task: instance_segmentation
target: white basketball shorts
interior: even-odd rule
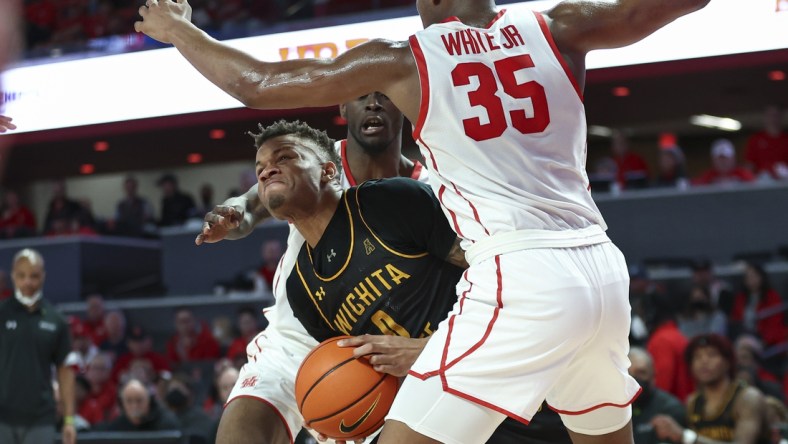
[[[439,385],[444,392],[482,406],[503,415],[489,415],[483,421],[501,422],[504,414],[527,424],[544,400],[561,415],[567,428],[580,433],[597,435],[612,432],[624,426],[631,415],[629,406],[639,392],[639,386],[628,374],[628,335],[630,327],[629,278],[624,257],[611,242],[581,247],[528,249],[491,257],[471,266],[457,285],[459,298],[448,318],[441,323],[412,368],[387,418],[402,421],[415,430],[439,440],[445,437],[443,432],[455,426],[457,415],[444,415],[446,423],[422,424],[427,413],[441,402],[438,395],[426,400],[420,395]]]

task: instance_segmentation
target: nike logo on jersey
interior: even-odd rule
[[[334,249],[331,249],[331,253],[326,255],[327,257],[328,262],[331,262],[333,257],[336,257],[336,253],[335,253]]]
[[[358,428],[370,415],[376,407],[379,401],[381,394],[379,393],[373,403],[359,419],[350,425],[346,426],[343,419],[341,420],[339,428],[342,433],[347,434],[352,432]]]

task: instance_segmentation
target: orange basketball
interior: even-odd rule
[[[342,348],[337,346],[335,342],[348,336],[330,338],[320,344],[306,356],[300,367],[296,376],[295,389],[296,400],[306,426],[333,439],[350,441],[365,438],[373,433],[382,426],[396,394],[399,382],[397,376],[376,372],[365,358],[354,359],[352,347]]]

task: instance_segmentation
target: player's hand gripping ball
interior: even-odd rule
[[[306,356],[297,373],[295,384],[296,400],[306,426],[333,439],[350,441],[362,439],[372,434],[382,426],[396,394],[399,382],[397,377],[375,371],[366,358],[354,358],[353,347],[340,348],[336,342],[348,336],[342,336],[329,339],[320,344]]]

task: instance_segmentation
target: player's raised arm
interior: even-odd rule
[[[400,109],[414,117],[418,111],[418,75],[413,57],[407,42],[376,40],[355,47],[334,59],[310,59],[275,62],[264,62],[214,39],[188,21],[190,8],[186,0],[170,1],[148,0],[147,6],[140,7],[141,20],[135,23],[136,30],[165,43],[172,43],[191,64],[210,81],[249,107],[264,109],[283,109],[313,106],[329,106],[348,101],[377,90],[389,96]]]
[[[595,49],[605,49],[621,47],[637,42],[662,27],[682,16],[703,8],[710,0],[619,0],[615,1],[583,0],[568,0],[558,4],[546,14],[550,23],[550,30],[560,51],[564,53],[584,54]]]

